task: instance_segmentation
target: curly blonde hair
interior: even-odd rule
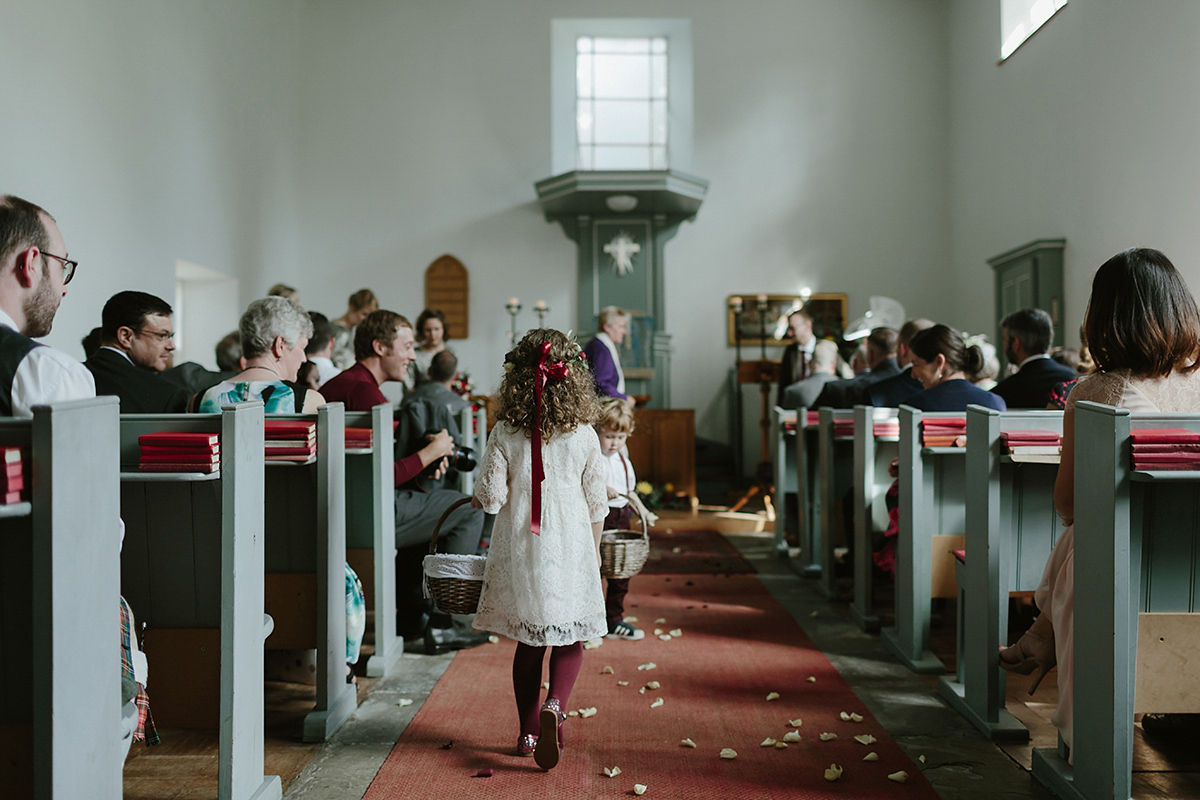
[[[530,434],[534,426],[536,369],[539,363],[542,343],[550,342],[550,350],[545,363],[552,365],[560,361],[566,363],[568,374],[564,380],[548,380],[544,388],[540,428],[543,436],[548,439],[557,434],[570,432],[580,425],[590,425],[599,418],[599,406],[593,375],[576,342],[562,332],[552,329],[542,328],[529,331],[505,357],[505,374],[499,390],[497,418]]]

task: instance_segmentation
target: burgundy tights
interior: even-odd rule
[[[546,647],[534,647],[518,642],[513,662],[512,676],[522,735],[527,734],[538,735],[540,730],[539,714],[542,667]],[[568,701],[582,664],[583,652],[582,641],[568,645],[551,647],[550,666],[550,683],[547,697],[557,698],[565,713]]]

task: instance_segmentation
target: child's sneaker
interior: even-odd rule
[[[607,634],[605,638],[616,638],[634,641],[640,640],[644,638],[645,634],[643,630],[636,628],[627,622],[622,620],[615,625],[612,631]]]

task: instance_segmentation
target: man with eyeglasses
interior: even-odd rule
[[[94,397],[95,388],[92,376],[75,358],[33,340],[48,334],[77,264],[68,258],[65,243],[54,219],[43,209],[14,195],[0,195],[0,416],[31,417],[33,405]]]
[[[174,348],[171,305],[154,295],[137,291],[122,291],[109,299],[102,310],[101,347],[84,363],[95,379],[97,395],[118,395],[122,413],[177,413],[187,411],[188,391],[163,379],[159,373],[169,366]]]

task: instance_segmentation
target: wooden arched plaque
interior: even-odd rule
[[[469,337],[469,278],[467,270],[461,262],[451,255],[447,254],[436,259],[425,271],[425,308],[441,310],[445,315],[449,336],[454,339],[464,339]]]

